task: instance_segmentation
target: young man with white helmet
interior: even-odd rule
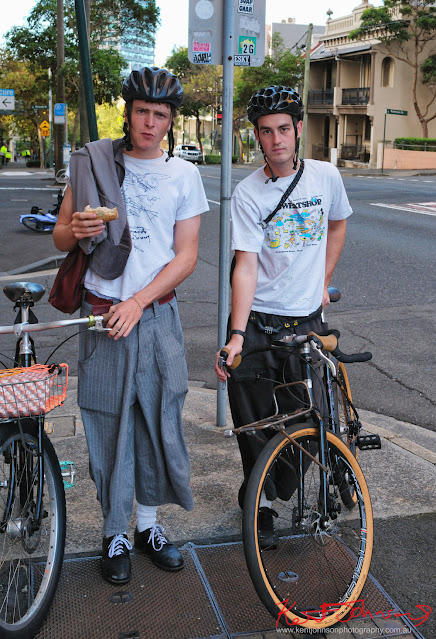
[[[232,278],[232,304],[227,364],[231,364],[235,356],[256,345],[266,345],[287,335],[322,331],[321,310],[329,301],[327,288],[342,250],[346,229],[346,219],[352,212],[338,171],[331,163],[298,159],[298,149],[303,123],[303,105],[299,95],[287,86],[271,86],[259,90],[250,98],[247,113],[267,163],[238,184],[233,193],[231,206],[232,228],[232,247],[235,251],[236,263]],[[234,426],[238,427],[274,414],[272,392],[275,380],[281,379],[285,356],[287,381],[296,381],[302,378],[301,366],[297,357],[287,357],[278,348],[275,352],[265,351],[242,359],[242,365],[233,371],[220,368],[217,354],[215,369],[220,381],[228,380],[229,397]],[[239,502],[242,508],[246,485],[252,468],[263,445],[270,435],[269,431],[260,430],[255,437],[244,434],[238,436],[245,480],[239,490]],[[274,515],[272,494],[260,513],[260,542],[265,547],[274,547],[277,537],[273,523]],[[299,404],[289,395],[281,400],[280,411],[294,410]],[[315,389],[316,401],[322,401],[321,389]]]
[[[128,75],[121,91],[125,102],[124,139],[91,142],[70,157],[70,179],[54,234],[55,245],[62,251],[71,251],[77,243],[92,257],[86,276],[82,314],[108,313],[108,335],[85,331],[80,339],[78,403],[81,409],[90,455],[90,468],[103,514],[103,544],[102,573],[106,580],[116,585],[128,583],[131,577],[130,544],[126,534],[135,495],[138,505],[134,544],[139,551],[149,555],[156,566],[174,572],[183,568],[182,554],[165,538],[163,527],[156,524],[156,507],[162,504],[175,503],[190,511],[193,507],[189,460],[183,434],[182,408],[187,389],[187,372],[182,333],[174,289],[193,272],[196,262],[201,213],[209,209],[198,169],[189,163],[173,156],[173,119],[182,102],[183,90],[177,77],[163,69],[147,67]],[[118,209],[118,218],[105,224],[92,212],[84,211],[87,204],[94,208],[100,205]],[[167,133],[169,152],[162,151],[160,145]]]

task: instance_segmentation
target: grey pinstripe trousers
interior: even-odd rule
[[[168,303],[145,310],[141,319],[127,338],[122,338],[116,342],[105,334],[85,330],[80,337],[78,402],[81,410],[88,445],[91,477],[95,483],[104,521],[103,535],[110,536],[126,530],[132,511],[134,494],[140,504],[154,506],[173,502],[190,511],[194,506],[190,485],[190,463],[183,432],[182,409],[188,386],[183,336],[176,299]],[[93,308],[83,301],[82,315],[89,315]]]

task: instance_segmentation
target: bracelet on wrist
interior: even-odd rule
[[[143,309],[141,305],[137,299],[136,299],[135,295],[132,295],[132,300],[133,298],[139,307],[141,311],[142,314],[143,310]]]
[[[245,340],[245,332],[237,329],[232,329],[230,332],[230,334],[231,336],[236,334],[242,336]]]

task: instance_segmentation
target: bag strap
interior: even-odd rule
[[[281,198],[279,203],[276,207],[273,212],[268,215],[269,216],[258,224],[264,229],[266,228],[268,224],[279,210],[281,209],[286,200],[294,189],[299,181],[302,175],[304,168],[304,160],[300,158],[300,167],[293,180],[284,193]]]

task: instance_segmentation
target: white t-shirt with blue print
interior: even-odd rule
[[[177,157],[173,157],[167,162],[167,152],[160,157],[150,160],[139,159],[124,155],[126,173],[121,190],[126,210],[132,242],[132,249],[122,276],[113,280],[104,280],[89,268],[85,281],[86,289],[112,299],[126,300],[149,284],[156,276],[174,257],[173,245],[175,224],[179,221],[188,219],[204,212],[209,209],[200,174],[194,165]]]
[[[315,311],[321,305],[324,286],[328,220],[345,220],[352,212],[339,171],[330,163],[306,159],[303,175],[285,203],[264,230],[260,224],[276,207],[295,175],[279,179],[275,182],[267,179],[263,167],[252,173],[234,189],[231,206],[232,230],[232,250],[258,253],[258,279],[252,309],[266,313],[288,316],[305,316]]]

